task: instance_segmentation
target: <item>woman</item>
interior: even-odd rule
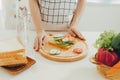
[[[29,0],[30,8],[32,16],[35,26],[37,35],[36,36],[34,44],[34,48],[37,52],[45,42],[46,40],[46,35],[47,37],[45,30],[67,30],[69,34],[70,34],[75,37],[77,37],[83,40],[85,40],[83,36],[81,34],[76,27],[77,24],[79,20],[80,16],[81,15],[84,4],[84,0]]]

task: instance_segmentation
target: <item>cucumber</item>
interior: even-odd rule
[[[62,52],[60,50],[56,49],[51,49],[49,54],[54,55],[58,55]]]
[[[112,41],[111,44],[112,48],[116,51],[119,56],[120,56],[120,33],[118,34],[117,35]]]

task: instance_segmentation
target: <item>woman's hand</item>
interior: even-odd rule
[[[34,47],[35,51],[39,51],[39,50],[42,46],[43,45],[46,43],[47,39],[47,35],[45,31],[43,29],[41,32],[37,33],[34,43]]]
[[[74,37],[77,37],[82,40],[86,40],[85,39],[76,27],[69,27],[68,29],[68,33]]]

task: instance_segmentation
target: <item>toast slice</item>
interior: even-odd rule
[[[28,63],[26,64],[14,66],[10,67],[12,66],[4,66],[1,68],[5,69],[8,73],[15,75],[20,73],[31,67],[32,65],[36,63],[37,62],[33,59],[29,57],[27,57]]]
[[[4,55],[0,54],[0,66],[14,66],[23,64],[27,64],[28,60],[27,62],[26,55],[22,52],[20,53],[4,53],[2,54]]]
[[[16,38],[13,38],[5,40],[1,40],[0,43],[0,66],[13,66],[22,64],[26,64],[28,61],[27,61],[25,53],[24,54],[25,48],[18,37],[14,37]]]
[[[52,36],[51,38],[51,36],[47,39],[49,39],[48,42],[49,44],[59,48],[67,50],[72,47],[75,43],[75,38],[74,38],[69,35],[70,36],[63,35],[65,36]],[[73,41],[73,39],[74,39],[74,40]]]
[[[49,43],[49,44],[53,46],[59,47],[59,48],[67,50],[71,47],[73,46],[71,45],[67,46],[56,44],[54,40],[51,40],[47,42]]]

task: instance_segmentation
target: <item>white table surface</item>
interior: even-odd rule
[[[89,60],[96,52],[96,50],[93,45],[95,41],[100,33],[101,32],[81,32],[85,37],[87,41],[87,43],[89,47],[89,52],[86,58],[83,59],[75,62],[55,62],[47,59],[42,56],[33,50],[33,41],[35,37],[35,32],[33,31],[29,31],[28,44],[26,54],[32,58],[36,60],[36,64],[33,65],[28,69],[21,73],[17,75],[12,75],[6,72],[4,69],[0,68],[0,80],[106,80],[105,78],[98,73],[96,69],[96,65],[92,64]],[[0,40],[16,36],[16,31],[10,30],[0,30]]]

